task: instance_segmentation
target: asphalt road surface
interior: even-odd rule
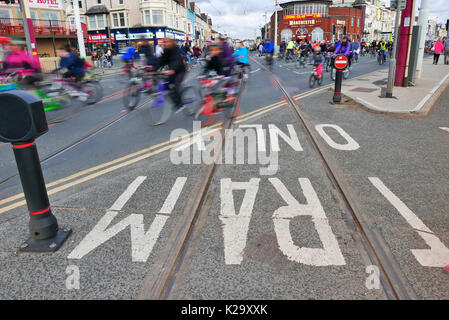
[[[148,119],[148,97],[132,112],[124,111],[121,92],[126,86],[122,75],[112,75],[102,79],[106,97],[100,102],[88,107],[76,106],[47,114],[51,126],[49,132],[36,140],[53,211],[60,225],[72,228],[74,232],[55,254],[28,254],[16,252],[28,235],[28,216],[11,148],[7,143],[0,146],[0,298],[7,299],[422,299],[445,299],[449,296],[448,273],[444,268],[449,262],[449,225],[447,215],[449,208],[449,130],[448,89],[426,118],[405,119],[367,113],[350,102],[337,107],[328,103],[332,98],[328,73],[322,87],[309,88],[308,79],[312,69],[295,69],[294,65],[276,62],[272,74],[266,70],[263,59],[254,57],[248,82],[240,98],[240,113],[232,122],[225,119],[207,132],[195,126],[192,119],[178,113],[163,126],[150,126]],[[363,57],[353,67],[350,77],[359,77],[379,69],[375,59]],[[195,85],[200,69],[194,69],[187,75],[186,84]]]

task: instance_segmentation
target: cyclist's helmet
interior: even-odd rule
[[[319,45],[315,47],[314,50],[314,51],[318,53],[321,52],[321,48]]]

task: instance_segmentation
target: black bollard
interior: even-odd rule
[[[19,251],[32,252],[53,252],[58,250],[71,233],[71,229],[60,229],[55,216],[52,214],[38,154],[34,139],[47,132],[48,128],[42,102],[39,98],[30,93],[22,91],[14,91],[0,94],[0,141],[12,143],[14,153],[24,193],[30,216],[29,228],[30,238],[20,246]]]
[[[341,104],[341,92],[343,76],[343,71],[337,69],[336,71],[335,90],[334,88],[333,103],[336,104]]]
[[[336,69],[336,73],[335,86],[332,104],[341,104],[341,92],[343,77],[343,71],[347,68],[349,61],[347,57],[344,55],[341,54],[337,55],[334,61],[334,68]]]

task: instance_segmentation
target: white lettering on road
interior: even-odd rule
[[[285,142],[291,146],[293,150],[298,151],[303,151],[303,148],[302,148],[295,130],[292,124],[287,124],[287,127],[290,134],[290,137],[288,136],[280,130],[277,126],[273,124],[269,124],[269,128],[271,144],[271,150],[277,152],[281,151],[280,150],[279,143],[279,137],[281,137]]]
[[[287,256],[289,260],[308,265],[318,266],[341,265],[346,265],[345,260],[342,254],[335,236],[332,231],[318,197],[308,178],[299,178],[298,180],[308,204],[301,204],[294,198],[281,181],[277,178],[270,178],[269,180],[286,203],[287,205],[276,210],[273,215],[275,231],[280,249]],[[300,247],[294,244],[290,230],[290,220],[298,216],[311,216],[317,232],[324,248],[310,248]]]
[[[319,124],[321,125],[316,125],[315,127],[318,132],[327,143],[333,148],[339,150],[348,151],[352,151],[356,150],[360,148],[359,144],[348,134],[340,127],[336,125],[328,124]],[[324,128],[332,128],[336,130],[347,142],[346,144],[341,144],[334,141],[324,130]]]
[[[259,186],[260,179],[256,178],[250,179],[250,182],[232,182],[230,178],[221,179],[221,208],[220,219],[223,224],[225,263],[228,265],[239,265],[243,259],[243,252],[246,246],[248,230],[251,217],[255,201]],[[233,190],[245,190],[245,192],[239,213],[236,216],[233,194]]]
[[[67,257],[70,259],[80,259],[125,229],[130,225],[131,233],[131,250],[133,262],[146,262],[153,249],[154,246],[157,241],[162,230],[169,217],[165,215],[156,215],[148,231],[145,234],[144,227],[144,214],[131,214],[124,219],[113,226],[109,226],[113,220],[143,182],[147,177],[137,177],[129,186],[92,230]],[[186,177],[178,177],[159,213],[171,214],[180,195],[187,179]]]
[[[379,191],[396,209],[409,224],[423,239],[430,248],[431,249],[412,249],[411,252],[422,266],[429,267],[445,267],[449,262],[449,250],[417,216],[391,191],[389,190],[379,178],[375,177],[368,178],[371,182]]]

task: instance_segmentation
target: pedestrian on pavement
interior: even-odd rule
[[[259,48],[259,57],[262,55],[264,46],[262,45],[264,44],[260,43]]]
[[[98,66],[97,52],[94,50],[92,53],[92,61],[96,69]]]
[[[155,49],[155,56],[158,58],[160,58],[162,55],[164,51],[163,46],[164,48],[164,41],[163,39],[159,39]]]
[[[444,42],[443,41],[444,49],[444,62],[447,66],[449,63],[449,38],[445,37],[443,38]]]
[[[432,49],[432,50],[434,54],[434,59],[433,64],[436,65],[437,65],[439,60],[440,54],[444,53],[444,46],[442,40],[441,42],[441,38],[439,38],[435,43],[433,48]]]

